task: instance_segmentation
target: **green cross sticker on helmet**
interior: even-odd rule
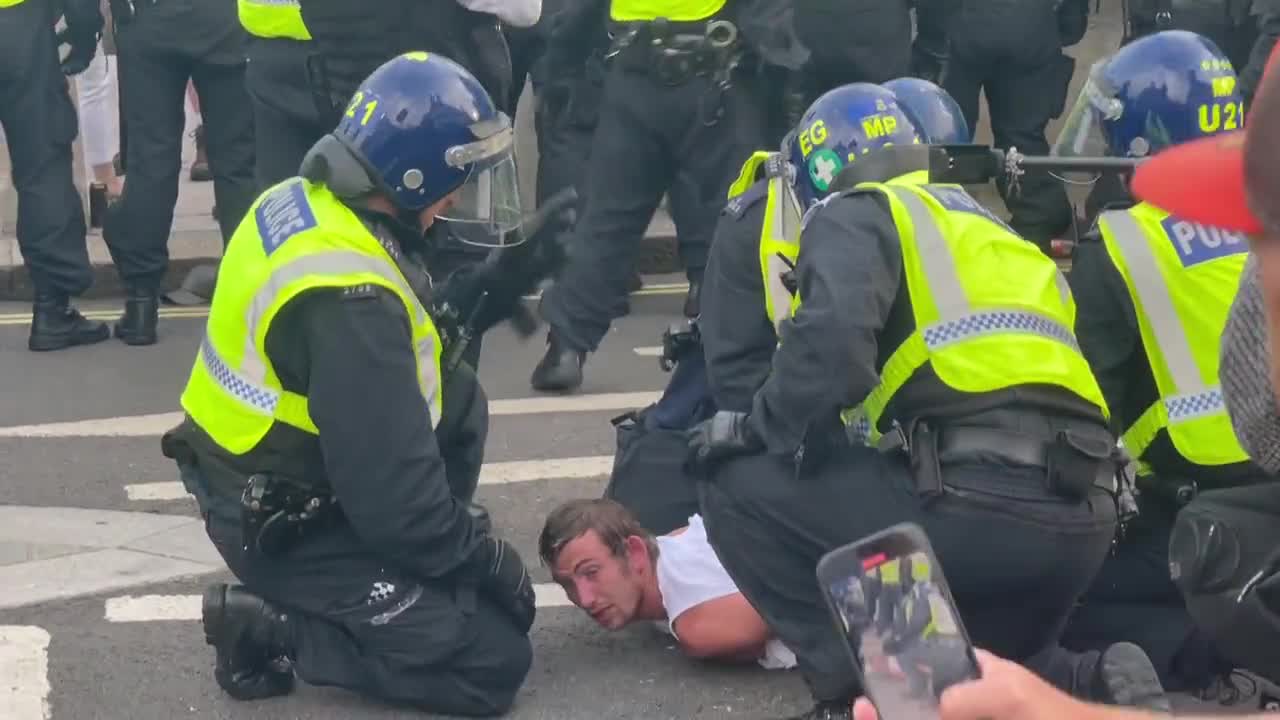
[[[824,148],[815,152],[810,158],[808,164],[809,174],[815,188],[825,193],[843,166],[840,156],[829,148]]]

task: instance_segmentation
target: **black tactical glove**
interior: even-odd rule
[[[511,320],[518,333],[527,337],[537,329],[537,321],[522,303],[523,296],[534,291],[543,280],[557,273],[568,258],[559,236],[576,220],[575,204],[578,196],[574,189],[569,188],[550,198],[523,226],[527,239],[521,244],[497,250],[484,262],[466,266],[452,274],[437,293],[432,315],[440,321],[467,325],[472,335],[478,336],[505,320]]]
[[[523,633],[528,633],[534,622],[536,611],[536,600],[532,582],[526,567],[516,549],[505,540],[488,537],[488,547],[484,550],[482,570],[485,574],[481,577],[480,588],[485,595],[495,602],[513,618]]]
[[[68,77],[77,75],[85,71],[89,66],[96,54],[98,43],[98,32],[89,33],[76,30],[70,26],[58,32],[57,39],[59,45],[70,44],[70,50],[66,57],[61,63],[61,72]]]
[[[687,465],[697,471],[708,471],[716,464],[734,456],[755,454],[764,449],[764,443],[751,429],[748,423],[748,414],[721,410],[711,418],[696,425],[689,433]]]

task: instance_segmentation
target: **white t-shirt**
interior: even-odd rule
[[[657,578],[668,620],[657,624],[658,628],[676,637],[674,623],[683,613],[696,606],[729,595],[738,593],[737,587],[719,561],[707,538],[702,518],[696,514],[689,518],[688,528],[678,535],[657,537],[659,552],[657,563]],[[766,669],[786,669],[796,666],[795,655],[775,637],[767,642],[764,656],[757,662]]]
[[[531,27],[537,23],[540,18],[542,10],[542,0],[458,0],[459,4],[472,11],[495,15],[506,24],[519,28]]]

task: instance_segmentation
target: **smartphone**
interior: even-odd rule
[[[949,685],[980,677],[977,660],[935,555],[921,526],[906,522],[827,553],[818,563],[816,574],[822,594],[862,682],[864,692],[876,706],[882,720],[930,720],[938,718],[938,698]]]

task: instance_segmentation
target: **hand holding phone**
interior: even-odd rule
[[[939,696],[950,685],[981,676],[976,658],[930,544],[921,527],[909,523],[896,526],[828,553],[817,565],[817,578],[838,631],[842,634],[851,659],[862,679],[863,689],[877,707],[881,720],[937,720]]]

